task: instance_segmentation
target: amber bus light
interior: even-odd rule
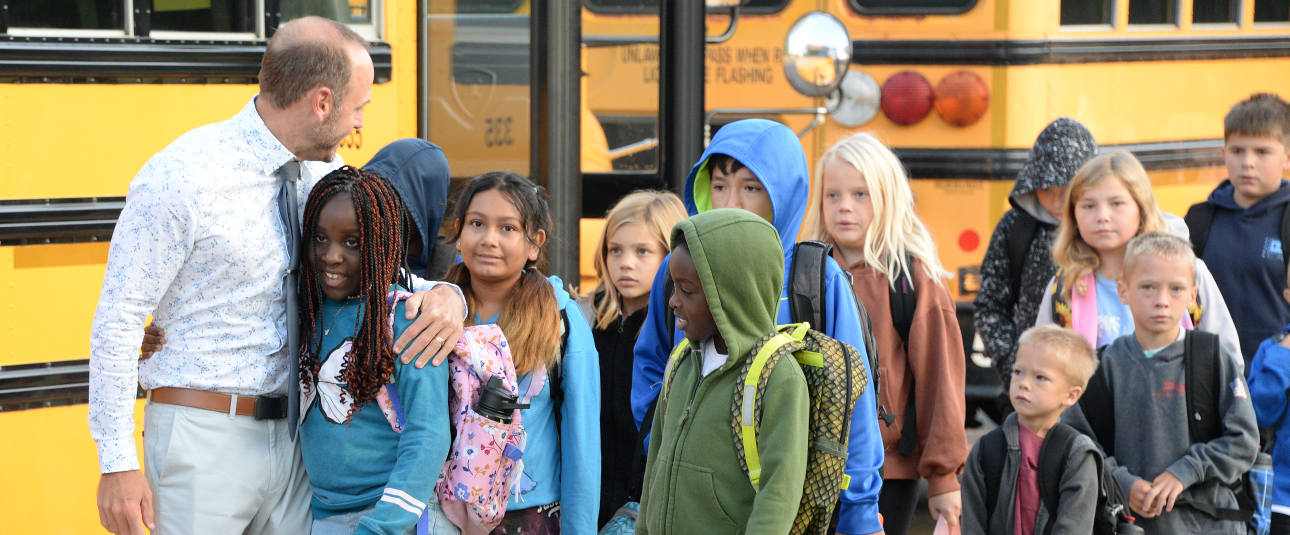
[[[973,72],[962,70],[947,74],[936,86],[934,99],[936,112],[947,123],[961,127],[973,124],[983,116],[989,102],[989,91],[983,79]]]
[[[932,88],[927,79],[920,74],[912,71],[904,71],[894,75],[886,81],[881,90],[881,109],[888,119],[897,124],[908,126],[921,121],[930,111],[933,105],[934,95]]]

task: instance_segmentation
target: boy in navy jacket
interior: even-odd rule
[[[1186,219],[1196,253],[1210,268],[1235,322],[1245,362],[1249,362],[1260,341],[1270,336],[1290,320],[1290,304],[1281,299],[1281,290],[1287,274],[1282,238],[1282,224],[1290,199],[1290,182],[1281,177],[1290,166],[1290,105],[1274,94],[1258,93],[1232,107],[1224,121],[1224,155],[1228,176],[1210,195],[1206,201],[1190,208]]]

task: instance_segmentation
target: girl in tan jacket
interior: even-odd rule
[[[962,340],[953,302],[931,234],[915,213],[913,195],[899,158],[870,133],[859,133],[840,140],[820,158],[811,186],[811,198],[801,237],[832,243],[834,259],[853,276],[855,293],[872,319],[881,376],[880,411],[895,417],[881,426],[885,450],[884,477],[879,503],[887,535],[906,535],[915,513],[919,478],[928,479],[928,505],[933,519],[944,516],[948,524],[957,526],[961,510],[958,479],[969,451],[963,426],[965,419],[965,364]],[[893,320],[892,302],[907,303],[910,292],[914,297],[906,341]],[[901,437],[910,415],[914,416],[904,444]],[[913,411],[907,410],[912,395]]]

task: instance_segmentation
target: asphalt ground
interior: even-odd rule
[[[935,525],[935,521],[928,512],[926,498],[926,481],[921,481],[921,485],[919,505],[908,535],[932,535]],[[983,424],[979,427],[966,430],[969,445],[974,444],[983,435],[996,427],[993,421],[982,412],[978,411],[977,420]]]

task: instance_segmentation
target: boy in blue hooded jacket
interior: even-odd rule
[[[1250,398],[1255,411],[1259,427],[1268,429],[1272,436],[1272,447],[1266,451],[1273,459],[1273,491],[1271,511],[1271,534],[1290,533],[1290,418],[1286,418],[1286,413],[1290,411],[1290,398],[1287,394],[1290,389],[1290,324],[1286,326],[1268,339],[1263,341],[1248,366],[1248,383]],[[1283,299],[1290,304],[1290,275],[1282,292]]]
[[[780,236],[784,251],[785,274],[791,271],[793,249],[806,211],[809,182],[808,165],[796,133],[780,123],[760,118],[733,122],[720,129],[687,178],[684,189],[685,205],[690,216],[716,208],[740,208],[753,212],[773,224]],[[867,388],[853,411],[845,473],[851,477],[850,486],[842,491],[838,533],[857,535],[883,532],[878,517],[878,498],[882,481],[883,447],[877,421],[877,404],[873,388]],[[665,322],[665,283],[670,258],[663,261],[652,285],[649,310],[635,347],[632,395],[632,410],[639,426],[657,397],[673,340],[681,340],[684,335]],[[852,286],[837,263],[829,257],[826,267],[825,317],[829,319],[824,334],[849,344],[865,355],[861,322]],[[787,299],[781,296],[777,320],[780,325],[792,322]]]

